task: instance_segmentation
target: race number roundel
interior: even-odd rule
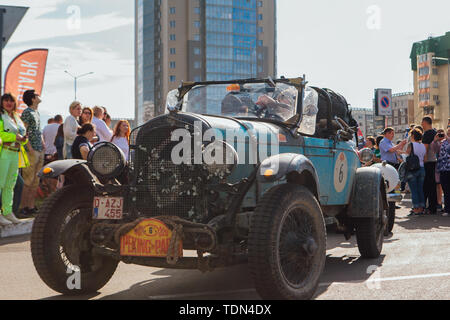
[[[347,159],[345,155],[345,153],[341,152],[337,158],[334,171],[334,184],[335,190],[339,193],[341,193],[345,188],[347,182],[348,170],[348,166]]]

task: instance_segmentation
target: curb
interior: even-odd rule
[[[10,225],[4,226],[0,226],[0,238],[5,238],[15,236],[30,234],[31,232],[34,220],[33,218],[29,219],[23,219],[21,223],[17,224]]]

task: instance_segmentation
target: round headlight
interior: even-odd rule
[[[207,169],[210,174],[217,174],[223,176],[230,174],[233,169],[238,162],[238,155],[236,151],[232,146],[227,143],[223,141],[216,141],[207,145],[203,152],[203,161]]]
[[[367,148],[365,148],[360,151],[360,158],[361,162],[366,163],[367,163],[373,160],[374,154],[374,153],[371,149]]]
[[[119,176],[122,172],[125,167],[126,163],[125,157],[121,149],[112,143],[106,142],[95,144],[88,156],[88,165],[92,172],[96,175],[105,178],[111,178]]]

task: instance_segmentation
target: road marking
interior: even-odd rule
[[[362,284],[392,281],[397,281],[419,279],[433,278],[450,277],[450,273],[440,273],[438,274],[426,274],[422,275],[402,276],[396,277],[378,278],[374,278],[363,281],[362,280],[358,280],[343,282],[337,282],[319,283],[319,287],[328,287],[334,285]],[[169,299],[189,298],[203,296],[212,296],[234,294],[252,293],[256,293],[256,289],[242,289],[240,290],[218,291],[213,291],[193,293],[177,294],[169,295],[149,296],[148,298],[152,300]]]
[[[398,281],[406,280],[419,279],[433,278],[446,277],[450,277],[450,273],[440,273],[438,274],[429,274],[421,275],[405,276],[395,277],[381,278],[377,278],[369,279],[365,281],[359,280],[344,282],[337,282],[321,283],[320,282],[319,287],[335,285],[357,284],[372,283],[377,282]]]
[[[184,294],[164,295],[154,296],[150,296],[147,298],[156,300],[159,299],[175,299],[182,298],[197,297],[201,296],[220,295],[232,294],[247,293],[256,293],[256,289],[241,289],[241,290],[219,291],[202,292],[194,293],[189,294],[189,293]]]
[[[328,287],[334,285],[362,284],[392,281],[397,281],[419,279],[433,278],[450,277],[450,273],[440,273],[438,274],[429,274],[419,275],[405,276],[382,278],[377,278],[369,279],[365,281],[359,280],[350,281],[346,282],[337,282],[319,283],[319,287]],[[240,289],[242,290],[219,291],[215,291],[192,293],[180,294],[168,295],[150,296],[147,298],[156,300],[163,299],[174,299],[195,297],[204,296],[215,296],[220,295],[250,293],[256,293],[256,289]]]

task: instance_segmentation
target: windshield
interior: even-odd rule
[[[298,90],[294,86],[283,83],[277,83],[275,87],[267,83],[248,83],[244,84],[220,84],[200,85],[195,87],[188,92],[184,98],[182,111],[201,114],[218,115],[234,117],[242,117],[271,119],[284,122],[296,115]]]

